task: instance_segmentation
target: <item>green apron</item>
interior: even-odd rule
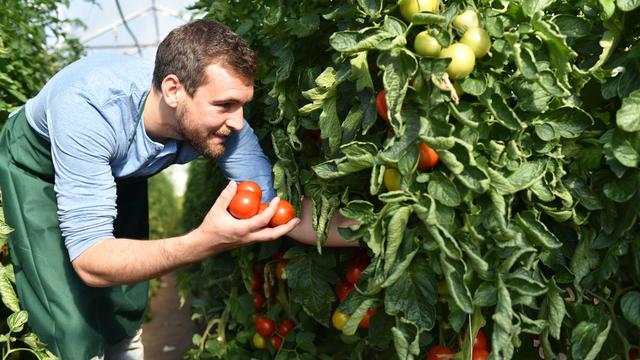
[[[6,121],[0,137],[0,185],[6,222],[14,229],[9,242],[11,258],[16,276],[18,294],[22,308],[29,312],[29,325],[53,353],[65,360],[86,360],[103,353],[106,346],[113,344],[133,335],[141,327],[147,300],[148,282],[105,288],[93,288],[85,285],[73,269],[60,232],[54,188],[54,175],[49,143],[36,134],[27,122],[24,107]],[[137,239],[148,238],[148,211],[146,178],[139,178],[125,182],[117,181],[117,218],[114,224],[114,236]]]

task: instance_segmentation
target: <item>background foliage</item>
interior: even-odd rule
[[[315,224],[322,240],[329,218],[336,210],[363,223],[342,233],[366,248],[372,259],[363,279],[343,303],[338,303],[332,287],[340,281],[351,256],[350,251],[299,246],[286,241],[223,254],[201,268],[184,286],[205,297],[194,316],[208,321],[206,333],[195,336],[191,358],[232,358],[250,356],[261,358],[421,358],[436,343],[456,348],[458,359],[468,358],[475,333],[482,327],[491,340],[491,359],[557,357],[561,354],[571,359],[627,359],[640,344],[640,234],[638,227],[638,164],[640,150],[639,13],[637,1],[539,1],[445,1],[439,14],[416,15],[411,23],[400,16],[395,0],[307,1],[266,0],[253,2],[198,1],[193,8],[234,28],[260,53],[261,67],[253,103],[247,109],[253,124],[274,161],[275,188],[280,195],[295,203],[302,193],[313,198]],[[474,73],[455,84],[464,92],[458,104],[441,84],[449,60],[420,57],[413,52],[413,36],[428,28],[445,47],[461,36],[450,25],[454,16],[467,7],[478,11],[492,42],[491,55],[477,61]],[[253,349],[252,267],[262,268],[265,294],[276,293],[262,312],[277,320],[294,318],[297,331],[285,337],[281,351]],[[417,172],[418,145],[425,141],[439,153],[442,162],[433,172]],[[402,173],[401,190],[388,191],[382,186],[382,174],[389,167]],[[378,119],[373,100],[380,89],[385,89],[390,119],[389,125]],[[274,253],[286,249],[286,283],[273,280]],[[340,333],[330,326],[330,316],[336,309],[352,316]],[[383,309],[367,329],[357,329],[360,320],[370,306]],[[312,135],[320,129],[320,146]],[[203,287],[194,279],[211,279]],[[226,279],[211,288],[212,279]]]

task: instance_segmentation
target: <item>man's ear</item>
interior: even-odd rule
[[[182,85],[176,75],[170,74],[163,79],[160,89],[161,87],[162,96],[168,106],[175,108],[177,107],[178,101],[180,94],[183,90]]]

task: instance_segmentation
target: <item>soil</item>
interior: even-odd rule
[[[156,360],[177,360],[182,359],[187,350],[193,347],[191,337],[198,331],[198,327],[190,318],[191,303],[187,301],[183,308],[179,309],[179,301],[176,286],[175,274],[171,273],[161,278],[160,288],[150,302],[151,313],[151,320],[146,322],[143,326],[142,340],[144,345],[145,359]]]

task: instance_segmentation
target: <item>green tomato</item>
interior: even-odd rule
[[[416,53],[422,56],[429,57],[435,57],[439,56],[441,50],[441,46],[437,39],[433,37],[426,30],[417,34],[414,41],[414,48]]]
[[[480,25],[477,13],[475,11],[467,9],[458,15],[454,17],[453,21],[452,23],[455,29],[462,33],[466,32],[468,29],[475,28],[479,27]]]
[[[484,29],[480,28],[471,28],[465,32],[460,41],[460,43],[464,44],[470,47],[473,51],[477,59],[486,55],[489,51],[491,47],[491,42],[488,33]]]
[[[438,13],[439,9],[439,0],[399,0],[398,4],[400,9],[400,12],[402,16],[407,22],[411,22],[412,17],[415,13],[422,12],[427,12]]]
[[[469,75],[473,70],[475,66],[475,56],[473,50],[467,45],[460,43],[455,43],[441,51],[440,56],[442,58],[450,58],[452,59],[447,69],[447,72],[452,79],[460,79]]]
[[[257,333],[255,333],[252,339],[252,342],[255,348],[260,349],[266,349],[268,344],[267,345],[267,341],[264,337]]]
[[[348,321],[350,317],[350,315],[337,311],[335,311],[332,316],[332,323],[333,325],[336,329],[341,331],[344,327]]]
[[[400,190],[401,188],[401,175],[398,170],[392,168],[388,168],[384,170],[383,181],[384,185],[389,191]]]

